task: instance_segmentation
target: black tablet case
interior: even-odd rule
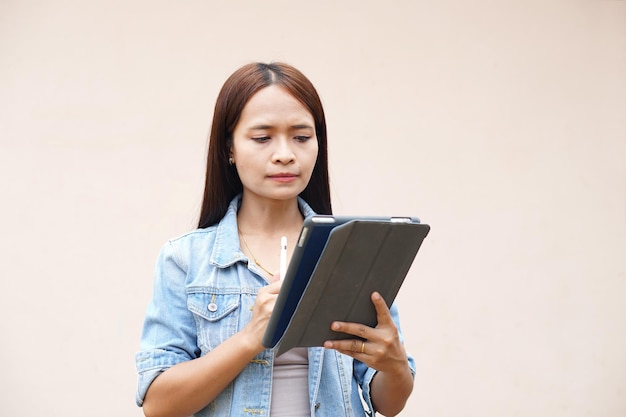
[[[430,227],[411,218],[365,219],[356,219],[344,217],[317,216],[306,220],[263,339],[264,346],[269,348],[278,346],[275,354],[279,355],[294,347],[304,346],[322,346],[324,341],[355,337],[330,330],[332,321],[346,321],[360,323],[375,327],[377,322],[375,309],[370,298],[372,291],[378,291],[390,307],[394,300]]]

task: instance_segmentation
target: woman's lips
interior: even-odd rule
[[[290,182],[294,181],[297,177],[297,175],[296,174],[286,173],[279,173],[281,174],[270,175],[269,178],[275,181],[280,182]]]

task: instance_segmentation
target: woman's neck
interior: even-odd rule
[[[260,199],[248,196],[244,193],[242,197],[241,205],[237,215],[239,229],[248,235],[264,235],[268,237],[277,237],[294,233],[298,233],[302,225],[303,217],[299,209],[297,198],[286,200],[274,200]]]
[[[242,251],[250,259],[263,271],[268,282],[275,278],[279,270],[280,250],[280,242],[283,235],[287,238],[287,260],[291,259],[303,222],[303,217],[299,209],[297,198],[286,200],[273,200],[259,199],[254,196],[248,196],[244,193],[237,216]]]

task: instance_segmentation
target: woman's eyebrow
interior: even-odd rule
[[[249,127],[248,130],[267,130],[272,129],[275,127],[273,125],[265,124],[257,124],[259,125],[254,125]],[[290,127],[290,128],[296,130],[307,129],[311,129],[315,128],[311,125],[307,124],[296,124],[291,126]]]
[[[297,124],[290,127],[293,129],[313,129],[313,126],[306,124]]]
[[[254,125],[249,127],[249,130],[267,130],[273,128],[273,126],[264,124],[260,124],[258,125]]]

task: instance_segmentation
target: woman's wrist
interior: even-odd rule
[[[256,356],[257,354],[261,352],[265,349],[262,343],[262,339],[260,339],[257,333],[252,329],[250,323],[239,332],[240,342],[244,350],[252,356]]]

